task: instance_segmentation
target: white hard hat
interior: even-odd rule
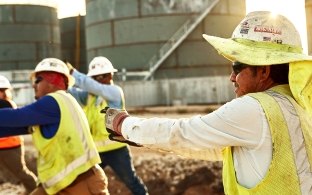
[[[12,88],[10,83],[8,79],[4,76],[0,75],[0,88],[4,89],[5,88],[9,88],[7,89]]]
[[[98,57],[96,57],[91,61],[89,65],[88,76],[92,76],[104,74],[109,73],[117,72],[117,69],[114,68],[112,64],[106,57],[100,56]]]
[[[37,72],[50,71],[60,73],[66,76],[68,80],[68,87],[70,87],[74,85],[75,81],[74,77],[71,76],[69,70],[64,62],[56,58],[46,58],[39,62],[34,71],[33,73],[32,71],[31,78],[33,78]]]
[[[265,65],[280,64],[299,61],[312,60],[312,57],[304,54],[302,50],[300,36],[293,24],[285,17],[281,15],[274,15],[270,12],[266,11],[257,11],[247,14],[246,16],[235,29],[230,39],[222,38],[203,34],[203,37],[216,49],[225,57],[231,61],[237,61],[251,65]]]

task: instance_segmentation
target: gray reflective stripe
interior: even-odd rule
[[[310,171],[310,166],[307,153],[305,146],[305,141],[303,137],[302,130],[300,124],[300,120],[298,114],[296,110],[289,100],[285,101],[285,97],[277,93],[269,91],[269,92],[278,103],[281,109],[288,127],[291,143],[295,161],[298,176],[299,176],[300,189],[302,194],[312,194],[312,174]]]
[[[81,143],[83,144],[83,147],[86,152],[81,156],[68,165],[61,171],[56,175],[42,184],[44,188],[48,188],[54,185],[60,181],[78,167],[85,163],[90,159],[91,159],[97,155],[98,155],[97,151],[93,149],[91,150],[88,146],[87,139],[83,131],[83,128],[80,122],[80,119],[77,114],[75,110],[74,106],[72,106],[73,103],[71,101],[68,97],[60,92],[57,93],[61,95],[63,95],[62,96],[69,108],[72,117],[74,117],[74,124],[76,129],[77,129],[81,139]]]

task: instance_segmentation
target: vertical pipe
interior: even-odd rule
[[[80,16],[81,18],[80,13],[76,18],[76,33],[75,48],[75,66],[78,70],[80,67]]]

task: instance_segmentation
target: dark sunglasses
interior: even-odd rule
[[[236,61],[237,62],[233,62],[232,69],[235,75],[239,74],[242,70],[248,67],[249,65]]]
[[[39,76],[35,78],[34,83],[35,84],[36,84],[40,83],[43,79],[43,78]]]

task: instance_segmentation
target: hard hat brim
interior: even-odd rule
[[[92,77],[93,76],[105,74],[117,72],[119,70],[115,69],[113,69],[109,71],[90,71],[87,73],[87,77],[88,76]]]
[[[257,47],[256,44],[252,45],[248,45],[238,42],[233,39],[227,39],[203,34],[203,38],[208,42],[222,55],[226,58],[231,61],[239,61],[239,62],[251,65],[267,65],[287,63],[291,62],[304,61],[312,61],[312,56],[304,55],[306,54],[301,53],[286,51],[281,51],[277,49],[273,48],[266,47],[266,48],[261,47]]]

